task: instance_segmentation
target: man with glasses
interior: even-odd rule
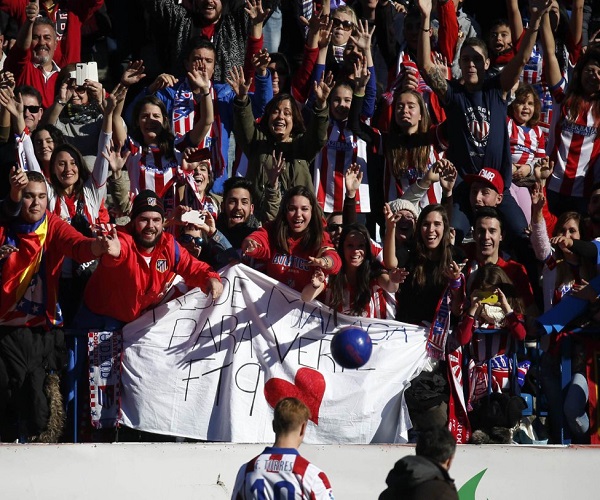
[[[30,132],[33,132],[37,127],[43,114],[44,110],[42,106],[42,97],[39,91],[34,87],[27,85],[21,85],[15,89],[15,95],[20,96],[23,107],[23,115],[26,125]]]

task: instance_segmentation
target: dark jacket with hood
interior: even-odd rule
[[[397,462],[386,478],[387,489],[381,493],[379,500],[458,500],[458,495],[453,480],[442,466],[423,456],[406,456]]]

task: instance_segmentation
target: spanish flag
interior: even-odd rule
[[[46,297],[44,269],[44,247],[47,239],[48,223],[47,213],[42,219],[34,224],[12,224],[4,229],[3,244],[12,244],[18,248],[18,252],[13,252],[0,263],[1,275],[2,279],[0,301],[0,323],[18,316],[46,316]]]

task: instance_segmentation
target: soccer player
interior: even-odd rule
[[[285,497],[289,499],[334,499],[330,483],[325,473],[299,455],[297,449],[303,441],[310,416],[310,411],[303,402],[295,398],[284,398],[276,406],[274,412],[273,426],[276,436],[275,445],[265,448],[264,452],[241,467],[238,473],[231,500],[274,498],[280,498],[283,490],[285,490]]]

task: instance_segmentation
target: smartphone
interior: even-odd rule
[[[495,292],[496,291],[488,291],[478,290],[475,295],[480,299],[481,303],[491,304],[495,304],[499,301],[498,296]]]
[[[210,160],[211,156],[209,148],[203,148],[195,151],[191,154],[187,160],[190,163],[200,162],[203,161]]]
[[[181,217],[182,222],[185,222],[197,225],[205,224],[205,215],[200,212],[196,210],[191,210],[193,211],[183,213]]]
[[[81,86],[84,85],[86,79],[98,82],[98,71],[96,62],[90,62],[88,63],[77,63],[76,66],[75,77],[77,86]]]

